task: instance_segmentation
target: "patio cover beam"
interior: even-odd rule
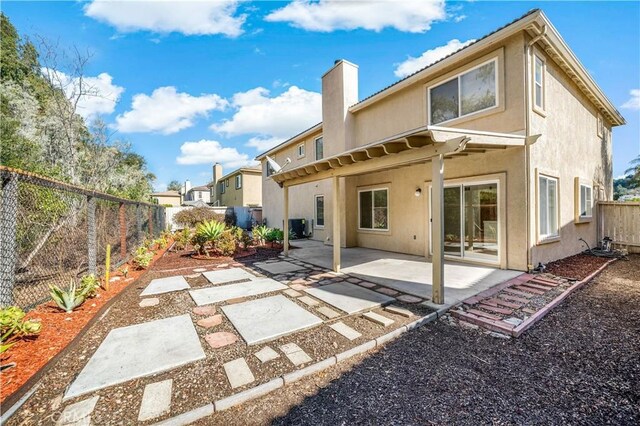
[[[333,271],[337,273],[340,272],[341,262],[341,233],[340,226],[341,220],[340,213],[341,209],[340,202],[340,177],[332,177],[332,223],[333,261]]]

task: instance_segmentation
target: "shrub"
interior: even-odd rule
[[[136,250],[133,255],[133,263],[139,268],[146,269],[150,264],[153,258],[153,252],[150,251],[143,245]]]
[[[284,239],[284,235],[283,231],[277,228],[273,228],[268,231],[268,232],[265,237],[266,241],[269,242],[273,243],[275,242],[279,243],[283,241]]]
[[[224,219],[224,223],[229,227],[235,227],[237,223],[237,216],[234,209],[232,208],[228,208],[225,212]]]
[[[51,297],[58,307],[69,313],[82,304],[85,300],[86,296],[76,288],[76,283],[72,281],[69,287],[65,291],[54,285],[49,285]]]
[[[232,231],[233,230],[225,230],[219,237],[215,242],[215,247],[219,254],[223,256],[232,256],[236,252],[237,246],[237,242],[236,237]]]
[[[97,295],[97,291],[100,286],[100,282],[96,276],[92,274],[82,276],[80,283],[80,287],[78,291],[87,298],[95,297]]]
[[[208,255],[208,247],[215,246],[215,242],[220,238],[225,229],[225,224],[214,220],[211,221],[203,222],[197,228],[191,242],[199,253],[202,254]]]
[[[41,331],[41,323],[36,320],[24,320],[25,314],[18,306],[11,306],[1,309],[0,310],[0,355],[6,351],[14,344],[17,339],[37,334]]]
[[[271,229],[264,225],[259,225],[261,226],[254,227],[252,231],[254,241],[259,245],[264,245],[266,241],[266,237],[270,230]]]
[[[190,242],[192,237],[192,231],[188,228],[184,228],[173,235],[175,243],[174,247],[178,250],[184,250]]]
[[[253,242],[253,240],[249,232],[245,231],[247,230],[242,230],[240,241],[241,244],[244,249],[248,249],[251,245]]]
[[[224,221],[224,216],[216,213],[213,209],[205,207],[194,207],[192,208],[184,209],[174,215],[173,220],[176,224],[193,228],[202,223],[208,221]]]

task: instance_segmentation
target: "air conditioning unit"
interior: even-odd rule
[[[306,237],[306,219],[289,219],[289,227],[290,231],[292,231],[294,235],[293,239],[297,239]]]

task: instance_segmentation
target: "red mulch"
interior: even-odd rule
[[[26,318],[31,319],[41,319],[42,329],[38,336],[18,341],[2,357],[1,362],[3,366],[15,362],[16,366],[3,371],[0,375],[0,403],[17,390],[30,378],[66,347],[82,330],[85,326],[107,302],[133,283],[146,271],[137,269],[129,264],[129,271],[128,278],[134,278],[126,282],[123,276],[121,280],[109,283],[109,291],[100,289],[97,297],[87,300],[79,308],[68,314],[57,307],[54,302],[50,301],[39,306],[27,313]],[[153,259],[152,265],[167,251],[164,249],[157,252]],[[110,277],[121,276],[120,271],[113,271]]]
[[[599,257],[580,253],[576,255],[548,263],[545,272],[558,276],[566,278],[572,278],[578,280],[582,280],[598,269],[600,267],[610,260],[609,258]]]

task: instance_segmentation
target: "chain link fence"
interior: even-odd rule
[[[111,245],[111,264],[114,269],[126,261],[131,253],[149,236],[158,236],[165,228],[163,207],[156,205],[128,200],[88,190],[18,170],[0,166],[1,191],[0,222],[0,306],[16,305],[27,310],[49,299],[49,284],[65,287],[85,274],[103,274],[107,245]]]

